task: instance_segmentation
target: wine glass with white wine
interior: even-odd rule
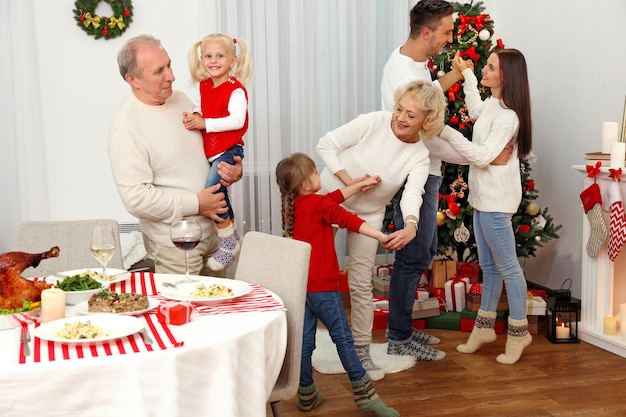
[[[197,219],[195,218],[184,218],[173,221],[170,227],[170,237],[173,244],[178,248],[184,251],[185,257],[185,279],[178,282],[176,284],[182,283],[195,282],[195,280],[189,278],[188,252],[196,247],[202,238],[202,229]]]
[[[90,249],[93,255],[102,265],[102,274],[103,280],[107,280],[106,269],[106,265],[113,256],[116,249],[113,228],[111,225],[96,225],[93,231]]]

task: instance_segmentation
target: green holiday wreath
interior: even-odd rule
[[[133,12],[131,0],[103,0],[111,6],[113,14],[108,17],[102,17],[95,14],[95,9],[101,0],[77,0],[75,3],[74,15],[78,26],[88,34],[98,39],[103,37],[107,40],[121,35],[132,21]]]

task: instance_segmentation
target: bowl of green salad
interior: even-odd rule
[[[65,292],[66,300],[66,305],[75,305],[88,300],[92,295],[97,293],[105,287],[101,282],[96,280],[86,273],[84,274],[79,274],[73,275],[57,280],[56,286]]]

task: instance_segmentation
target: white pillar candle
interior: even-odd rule
[[[611,144],[618,141],[618,124],[615,122],[603,122],[602,127],[602,152],[607,154],[611,152]]]
[[[626,143],[622,142],[614,142],[611,144],[610,161],[610,168],[624,168],[625,159],[626,157]]]
[[[617,318],[613,316],[609,315],[609,316],[604,317],[604,331],[603,331],[605,335],[615,335],[617,332]]]
[[[41,296],[41,322],[44,323],[66,317],[65,316],[65,292],[58,288],[50,288],[42,291]]]
[[[570,330],[568,326],[567,328],[563,322],[561,326],[557,326],[556,329],[556,338],[559,339],[569,339],[570,337]]]

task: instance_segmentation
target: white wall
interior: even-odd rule
[[[106,150],[106,140],[109,121],[129,88],[117,73],[116,54],[125,39],[141,33],[153,33],[162,40],[172,59],[177,88],[185,89],[188,83],[186,54],[190,44],[200,34],[211,32],[217,15],[197,16],[197,1],[172,2],[166,0],[134,1],[135,18],[123,37],[110,40],[95,40],[76,27],[72,12],[74,1],[30,0],[33,10],[23,16],[8,15],[17,3],[29,0],[0,0],[0,47],[3,52],[0,68],[0,138],[3,150],[0,160],[0,175],[4,202],[0,206],[0,253],[11,249],[14,225],[23,220],[55,220],[108,217],[123,221],[133,220],[121,204],[111,177]],[[600,150],[600,130],[602,121],[621,121],[626,90],[626,65],[620,19],[626,14],[626,3],[622,0],[601,0],[591,4],[584,0],[519,1],[485,0],[483,4],[495,22],[495,38],[502,38],[506,46],[520,49],[526,56],[530,71],[534,126],[534,151],[539,158],[532,171],[540,194],[538,203],[549,208],[557,223],[562,223],[561,238],[550,243],[525,264],[528,280],[558,288],[565,277],[574,279],[573,294],[579,294],[582,240],[581,176],[570,169],[571,164],[584,164],[584,152]],[[41,208],[26,207],[21,203],[16,171],[27,168],[29,156],[20,154],[19,142],[31,135],[43,135],[45,144],[40,160],[35,158],[30,164],[45,164],[45,177],[41,181]],[[13,126],[13,97],[26,93],[13,87],[27,82],[39,84],[39,97],[25,101],[36,118],[40,115],[41,129],[28,130],[28,126]],[[21,32],[34,38],[35,50],[22,50],[14,35]],[[406,26],[406,17],[400,16],[398,25]],[[328,79],[336,79],[340,74],[329,74]]]

